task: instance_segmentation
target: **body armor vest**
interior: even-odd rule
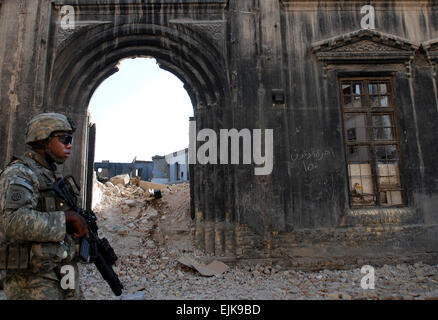
[[[24,156],[22,157],[16,157],[11,163],[18,161],[30,168],[35,173],[38,178],[39,190],[38,188],[39,197],[35,210],[43,212],[64,211],[68,209],[68,206],[56,195],[55,191],[51,189],[51,185],[58,179],[61,178],[61,175],[44,167],[39,167],[30,157]],[[8,244],[0,247],[0,269],[15,270],[25,270],[30,268],[30,265],[32,245],[38,243],[22,243],[18,244]],[[72,186],[72,181],[66,180],[67,184],[75,196],[77,197],[79,193],[77,186]],[[63,252],[64,250],[64,245],[62,241],[60,244]]]
[[[65,203],[61,199],[57,197],[56,193],[50,189],[52,183],[56,181],[56,179],[62,177],[56,173],[45,168],[40,169],[36,167],[32,160],[27,157],[17,157],[17,159],[38,174],[37,174],[39,186],[39,195],[37,207],[35,209],[38,211],[46,212],[57,211],[66,211]]]

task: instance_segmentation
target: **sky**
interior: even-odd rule
[[[155,155],[164,155],[187,148],[189,144],[189,117],[193,116],[193,108],[189,97],[180,80],[172,74],[159,68],[155,59],[141,58],[122,60],[119,65],[119,71],[104,81],[96,90],[89,104],[89,111],[91,115],[91,122],[96,123],[96,138],[95,161],[109,160],[113,162],[132,162],[135,156],[139,160],[150,160]]]

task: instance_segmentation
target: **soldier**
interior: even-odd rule
[[[1,174],[0,179],[0,269],[7,269],[3,284],[5,293],[8,299],[40,300],[78,299],[80,295],[77,262],[80,237],[88,237],[88,229],[85,220],[78,214],[67,207],[50,188],[51,184],[61,177],[56,165],[61,164],[70,157],[72,145],[72,135],[76,129],[72,121],[64,115],[55,113],[43,113],[31,119],[26,128],[26,143],[32,148],[23,155],[14,159]],[[75,272],[69,279],[74,279],[74,289],[63,288],[61,280],[67,273],[61,270],[63,265],[70,265]],[[71,188],[77,196],[80,190],[72,183]]]

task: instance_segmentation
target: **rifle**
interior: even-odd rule
[[[88,225],[89,235],[88,239],[84,237],[81,239],[81,243],[79,256],[84,261],[88,261],[93,262],[104,279],[108,284],[116,296],[121,296],[123,287],[117,275],[112,268],[117,259],[117,257],[113,249],[106,238],[99,239],[98,233],[97,218],[93,211],[80,208],[76,205],[76,199],[67,186],[63,178],[60,178],[53,183],[50,189],[54,190],[58,197],[64,200],[69,207],[83,217]]]

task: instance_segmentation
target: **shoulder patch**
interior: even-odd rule
[[[24,194],[24,192],[22,191],[13,191],[11,194],[11,200],[14,201],[19,201],[23,198]]]
[[[6,192],[6,196],[4,208],[7,209],[17,209],[24,206],[32,205],[32,198],[33,194],[28,187],[26,187],[20,184],[10,184]]]
[[[24,187],[29,190],[29,191],[33,193],[34,192],[34,188],[33,184],[29,180],[19,177],[15,177],[10,181],[10,185],[16,185]]]

